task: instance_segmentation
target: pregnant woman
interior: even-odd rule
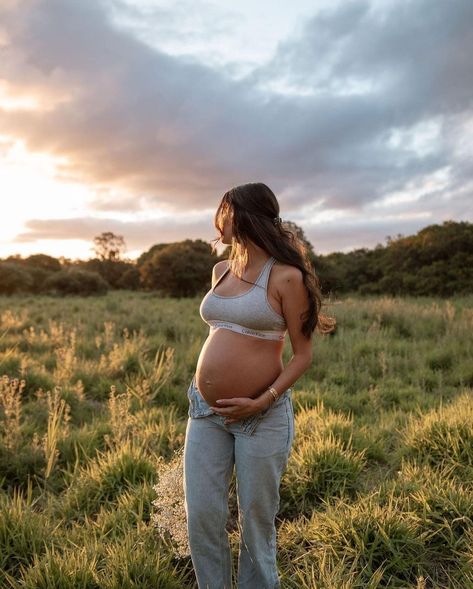
[[[278,202],[273,192],[263,183],[250,183],[233,188],[224,194],[215,214],[215,226],[223,244],[232,245],[229,259],[215,263],[212,275],[212,286],[201,302],[200,315],[211,328],[199,356],[195,373],[188,389],[189,413],[184,448],[184,488],[188,535],[192,561],[199,589],[232,589],[232,561],[226,524],[229,514],[228,501],[229,485],[234,469],[236,474],[240,540],[237,587],[241,589],[274,589],[280,587],[276,557],[276,536],[275,519],[280,503],[279,490],[281,477],[287,464],[294,436],[294,415],[290,387],[312,364],[312,332],[327,333],[333,329],[335,321],[320,314],[321,298],[318,281],[313,271],[303,242],[280,222]],[[282,361],[285,333],[289,334],[293,356],[284,368]]]

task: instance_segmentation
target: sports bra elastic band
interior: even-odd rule
[[[215,329],[221,327],[237,332],[248,335],[265,339],[283,341],[285,337],[285,331],[280,331],[270,330],[266,331],[249,329],[238,324],[230,322],[218,320],[207,320],[207,322],[211,327],[211,329]]]

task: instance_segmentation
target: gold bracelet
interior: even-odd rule
[[[279,394],[275,388],[273,387],[271,387],[266,390],[272,395],[273,399],[274,400],[270,403],[272,404],[279,398]]]

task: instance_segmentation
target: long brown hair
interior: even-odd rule
[[[304,242],[291,230],[285,226],[279,216],[280,208],[276,196],[265,183],[257,183],[248,183],[231,188],[223,196],[214,217],[214,224],[220,236],[213,240],[212,251],[215,251],[217,242],[223,237],[223,229],[226,218],[232,219],[233,239],[228,261],[232,272],[240,278],[248,261],[247,242],[250,240],[280,262],[299,268],[303,275],[303,281],[309,295],[309,307],[301,317],[304,321],[301,332],[309,339],[315,329],[322,334],[331,333],[335,328],[336,320],[321,313],[322,299],[319,280],[315,273]]]

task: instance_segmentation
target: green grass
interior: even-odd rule
[[[172,530],[159,534],[153,518],[159,517],[152,503],[163,466],[171,463],[184,444],[188,404],[186,392],[208,330],[198,314],[200,299],[161,299],[152,294],[120,291],[96,298],[0,297],[0,376],[5,375],[0,390],[0,587],[37,588],[196,588],[190,556],[177,553]],[[292,388],[297,431],[288,465],[281,482],[281,502],[278,514],[278,562],[283,589],[430,588],[472,589],[473,581],[473,296],[441,300],[428,298],[346,297],[326,309],[337,318],[338,328],[334,335],[314,338],[314,363]],[[180,479],[167,475],[172,486],[167,490],[171,499],[179,495]],[[237,527],[229,530],[235,566],[238,550]],[[237,518],[234,478],[230,487],[231,517]],[[282,357],[286,363],[293,354],[287,337]]]

